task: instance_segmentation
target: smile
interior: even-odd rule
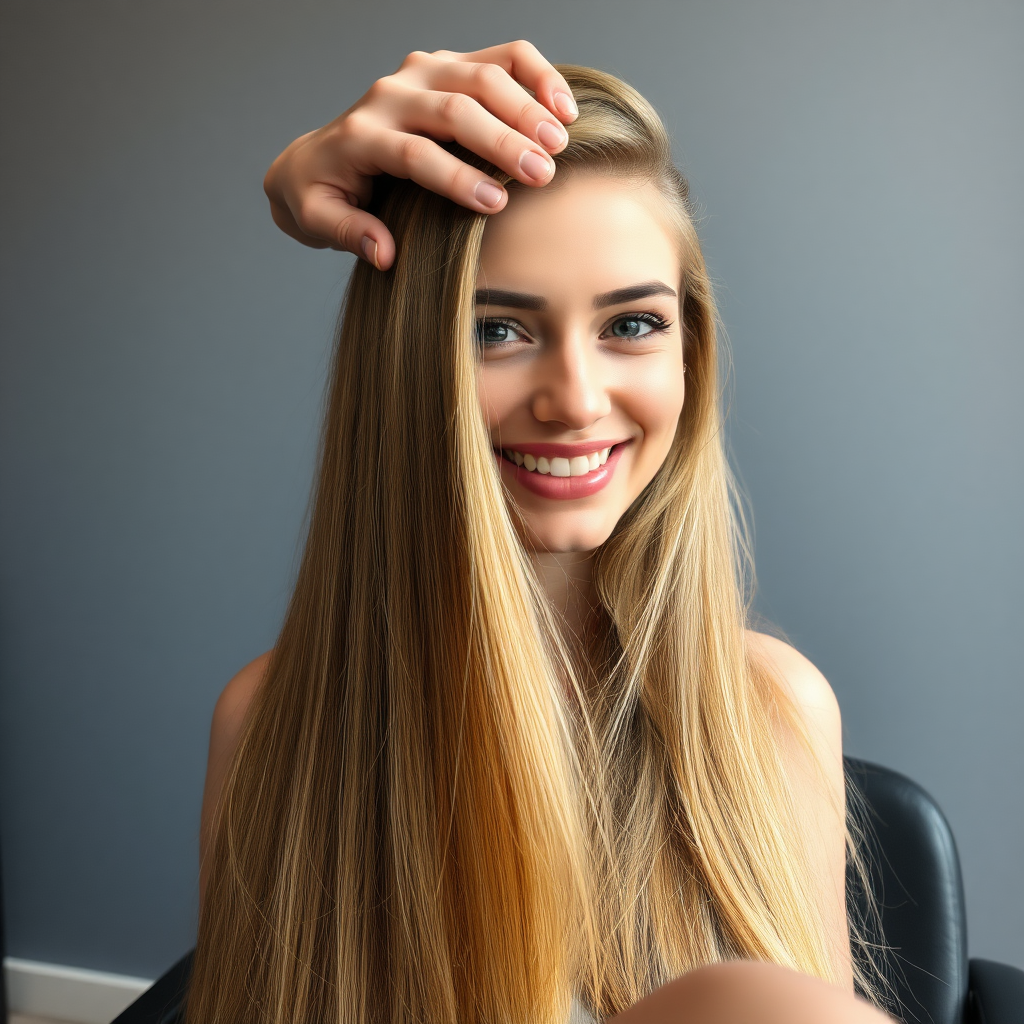
[[[511,479],[539,497],[561,500],[569,500],[587,497],[600,491],[610,482],[619,458],[631,441],[621,442],[602,441],[569,445],[531,444],[516,448],[495,449],[495,456],[499,463],[503,476]]]
[[[584,476],[606,463],[612,448],[608,447],[585,455],[574,456],[570,458],[562,457],[536,457],[531,452],[524,453],[510,449],[503,449],[502,453],[505,458],[528,471],[561,478]]]

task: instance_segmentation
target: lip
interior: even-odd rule
[[[497,447],[508,450],[514,450],[524,454],[531,454],[537,457],[545,457],[549,458],[559,457],[570,458],[588,454],[618,445],[625,445],[631,438],[607,440],[597,439],[564,444],[552,443],[537,443],[503,444]]]
[[[584,442],[574,445],[539,444],[515,447],[515,451],[547,457],[570,457],[594,451],[594,443],[613,448],[605,464],[585,475],[574,477],[557,477],[527,470],[512,463],[503,457],[500,451],[494,452],[502,475],[508,475],[527,490],[541,497],[558,500],[570,500],[587,497],[600,491],[610,482],[617,463],[630,441],[610,442]]]

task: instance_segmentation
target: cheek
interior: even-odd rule
[[[477,372],[477,393],[482,416],[487,428],[491,430],[507,418],[524,400],[514,374],[502,373],[500,366],[481,366]]]
[[[652,362],[651,366],[633,377],[628,386],[628,400],[632,416],[644,431],[645,436],[653,442],[662,441],[666,452],[674,434],[685,401],[685,381],[682,365],[668,365]]]
[[[501,420],[502,411],[496,403],[496,392],[495,383],[491,376],[482,368],[477,370],[477,391],[480,409],[484,422],[489,429]]]

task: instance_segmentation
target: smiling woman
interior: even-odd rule
[[[689,211],[687,185],[671,164],[669,140],[654,110],[631,87],[597,70],[551,66],[519,47],[519,70],[541,96],[572,90],[579,112],[557,142],[558,183],[533,191],[512,180],[498,152],[446,148],[447,177],[498,189],[497,218],[453,203],[416,183],[384,177],[356,222],[367,258],[352,274],[338,339],[309,535],[293,599],[277,646],[230,682],[215,714],[204,808],[201,922],[187,1011],[189,1022],[563,1022],[571,1008],[628,1024],[867,1023],[883,1017],[852,994],[854,976],[870,995],[873,977],[852,954],[844,901],[845,829],[838,712],[827,682],[790,647],[746,631],[741,549],[722,444],[714,302]],[[472,88],[515,89],[516,61],[497,47]],[[456,88],[461,55],[411,55],[407,67]],[[409,145],[423,163],[436,156],[419,134]],[[305,229],[276,207],[277,221],[299,237]],[[364,117],[344,130],[375,137]]]
[[[476,304],[481,361],[478,393],[494,449],[521,454],[498,458],[503,481],[519,511],[526,541],[535,551],[588,553],[600,547],[664,462],[673,441],[684,401],[683,345],[678,289],[683,281],[681,241],[666,214],[665,204],[654,185],[605,174],[577,173],[558,188],[515,195],[507,210],[488,224],[481,251]]]

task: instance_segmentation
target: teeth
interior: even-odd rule
[[[610,452],[610,447],[600,451],[571,458],[556,457],[549,459],[545,457],[536,457],[531,454],[525,454],[509,449],[502,449],[504,457],[518,466],[522,466],[528,471],[564,478],[581,476],[592,472],[606,463]]]

